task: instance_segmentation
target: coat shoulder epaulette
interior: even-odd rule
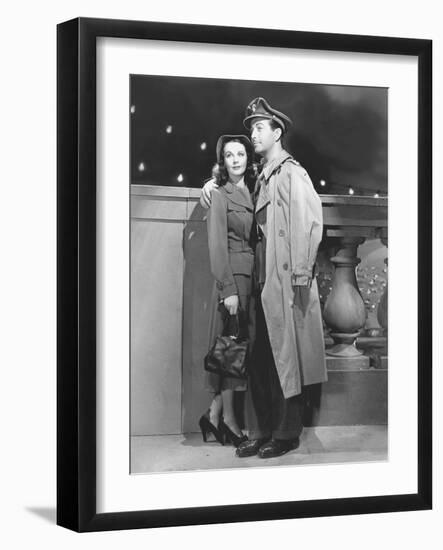
[[[289,157],[285,160],[291,162],[293,164],[298,165],[296,166],[301,166],[299,162],[295,159],[293,157]]]
[[[292,175],[292,177],[296,177],[300,178],[304,181],[310,183],[312,186],[312,182],[308,174],[306,169],[296,160],[289,156],[282,164],[283,167],[286,163],[286,170],[288,174]]]
[[[281,166],[286,168],[289,172],[294,166],[298,172],[300,172],[305,173],[306,171],[303,167],[298,161],[291,157],[288,157],[283,161]]]
[[[285,159],[284,163],[287,162],[298,167],[303,168],[299,162],[295,159],[291,157],[287,157],[289,158]]]

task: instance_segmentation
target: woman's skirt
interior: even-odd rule
[[[255,338],[255,321],[252,279],[249,275],[234,275],[238,291],[240,308],[245,312],[245,316],[248,320],[248,334],[251,346]],[[223,390],[230,389],[236,391],[245,391],[247,388],[247,380],[221,376],[210,372],[205,372],[205,388],[209,391],[215,393],[219,393]],[[214,291],[214,298],[215,304],[210,325],[210,329],[209,346],[212,346],[216,336],[221,335],[224,327],[224,319],[226,314],[226,310],[223,303],[217,304],[217,299],[218,293]]]

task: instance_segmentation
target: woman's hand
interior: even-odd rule
[[[200,203],[204,208],[209,209],[211,205],[211,193],[213,189],[218,188],[218,186],[215,182],[214,178],[210,180],[203,186],[202,191],[200,198]]]
[[[239,301],[238,295],[233,295],[224,299],[224,305],[230,314],[231,315],[236,315],[238,311]]]

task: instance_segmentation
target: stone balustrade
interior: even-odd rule
[[[359,263],[358,248],[368,239],[380,239],[383,244],[387,246],[388,210],[387,197],[374,197],[323,195],[322,199],[324,218],[324,235],[319,254],[327,254],[334,267],[331,291],[324,306],[323,317],[334,344],[326,349],[327,355],[337,359],[328,363],[332,366],[358,365],[362,368],[369,366],[369,359],[356,345],[356,340],[361,334],[366,322],[366,307],[357,283],[356,270]],[[387,331],[387,285],[379,305],[377,317],[381,327]]]

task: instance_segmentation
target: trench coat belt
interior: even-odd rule
[[[249,252],[253,253],[253,250],[251,246],[248,241],[244,240],[240,241],[233,240],[228,243],[228,248],[229,252]]]

